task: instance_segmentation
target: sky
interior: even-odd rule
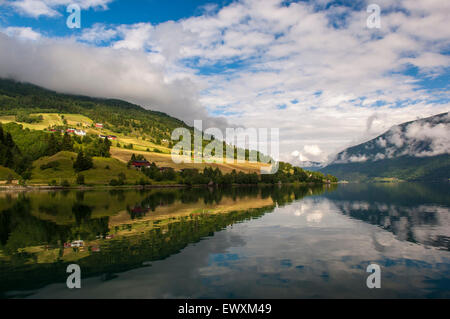
[[[450,45],[450,2],[439,0],[364,0],[334,1],[327,0],[305,1],[269,0],[210,1],[204,0],[0,0],[0,76],[29,82],[62,92],[123,99],[150,109],[162,111],[192,125],[194,120],[204,120],[203,127],[219,127],[280,128],[280,160],[297,164],[303,161],[326,161],[347,147],[374,138],[396,124],[449,111]],[[69,15],[66,8],[73,3],[80,4],[81,28],[68,28],[66,22]],[[372,2],[380,7],[380,28],[369,28],[366,21],[372,13],[366,9]]]

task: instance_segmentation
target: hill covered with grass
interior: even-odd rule
[[[0,139],[0,165],[15,172],[23,182],[34,184],[62,185],[85,184],[96,185],[151,184],[245,184],[290,182],[311,183],[327,183],[337,181],[334,177],[315,172],[308,172],[286,163],[280,163],[278,173],[270,175],[259,175],[261,169],[270,166],[260,161],[267,161],[268,157],[256,151],[258,162],[249,162],[250,150],[244,150],[246,161],[229,163],[213,156],[212,162],[176,164],[172,161],[171,152],[175,141],[171,140],[172,130],[182,127],[190,131],[193,145],[194,129],[183,122],[160,112],[151,111],[125,101],[95,98],[58,93],[29,84],[0,79],[0,129],[6,133]],[[142,160],[151,162],[153,166],[137,171],[130,167],[136,155]],[[234,158],[237,158],[238,148],[234,146]],[[211,142],[205,139],[203,143],[203,148]],[[191,169],[191,173],[186,173],[185,169]],[[187,154],[187,159],[194,155]]]
[[[74,152],[62,151],[52,156],[43,157],[33,162],[30,184],[50,184],[54,181],[56,185],[61,185],[65,179],[72,185],[77,184],[77,177],[80,175],[84,176],[84,183],[88,185],[108,185],[112,179],[118,179],[122,173],[125,178],[125,182],[129,184],[135,184],[144,179],[148,178],[140,171],[128,168],[126,164],[114,158],[93,157],[93,168],[80,172],[76,172],[74,168],[74,163],[78,155]]]
[[[80,118],[67,118],[73,122],[103,123],[105,129],[111,129],[115,132],[130,135],[136,134],[158,144],[164,139],[170,140],[170,133],[177,127],[191,128],[182,121],[169,116],[165,113],[147,110],[137,105],[120,100],[95,98],[57,93],[31,84],[17,82],[5,79],[0,79],[0,112],[4,115],[15,116],[23,112],[27,114],[36,113],[63,113],[84,116]],[[53,124],[49,118],[42,126],[56,124],[59,120],[53,115]]]

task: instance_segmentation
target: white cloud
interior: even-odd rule
[[[354,11],[348,7],[336,5],[325,11],[315,11],[314,4],[302,2],[280,5],[282,0],[243,0],[219,9],[210,7],[204,14],[178,21],[171,21],[153,25],[146,23],[112,26],[96,25],[90,29],[85,29],[78,40],[94,44],[101,42],[108,43],[109,47],[99,49],[71,44],[71,58],[78,61],[80,57],[87,58],[83,52],[91,52],[88,73],[83,65],[74,64],[74,69],[81,68],[84,84],[80,86],[78,81],[64,75],[55,82],[35,76],[40,68],[39,62],[29,66],[29,71],[8,69],[11,73],[20,73],[22,79],[71,92],[119,96],[169,113],[180,118],[207,117],[205,107],[212,113],[226,110],[229,123],[250,127],[279,127],[281,136],[281,158],[287,160],[325,160],[329,155],[346,147],[375,137],[395,124],[448,111],[449,92],[442,90],[438,92],[423,89],[414,76],[402,72],[409,66],[416,66],[424,77],[435,76],[448,72],[449,58],[445,53],[450,44],[450,31],[448,27],[449,3],[433,0],[426,4],[400,0],[380,0],[379,4],[383,9],[381,30],[375,30],[366,28],[366,10]],[[58,57],[64,50],[54,42],[48,49],[40,49],[43,56],[48,55],[49,77],[56,79],[59,74],[55,70],[64,69],[68,63]],[[345,24],[338,28],[332,26],[337,13],[345,16]],[[83,2],[91,7],[107,5],[108,1]],[[52,8],[66,0],[40,1]],[[285,109],[277,109],[278,105],[287,105]],[[102,83],[101,88],[94,80]]]
[[[57,40],[43,39],[39,41],[19,41],[0,32],[0,77],[11,77],[17,80],[31,82],[60,92],[81,94],[90,96],[116,98],[132,102],[154,110],[162,111],[182,119],[191,124],[193,120],[198,118],[210,121],[210,125],[222,126],[226,121],[219,118],[211,119],[207,114],[204,107],[198,102],[196,85],[188,78],[180,78],[170,81],[166,79],[164,66],[151,62],[146,54],[140,51],[120,50],[115,50],[105,47],[94,47],[78,43],[71,40]]]
[[[49,17],[60,15],[57,11],[51,8],[45,1],[33,0],[21,0],[17,1],[13,1],[9,4],[19,12],[25,15],[33,17],[46,16],[51,16]]]
[[[94,25],[90,28],[86,28],[82,29],[82,33],[80,37],[78,38],[82,41],[85,41],[89,43],[99,43],[109,41],[113,38],[117,36],[118,32],[117,30],[111,28],[107,28],[105,25],[98,23]]]
[[[323,153],[319,146],[315,145],[305,145],[304,148],[305,153],[310,154],[314,156],[318,156]]]
[[[410,144],[416,144],[422,142],[430,142],[430,149],[422,151],[418,154],[414,149],[408,148],[407,151],[408,155],[412,155],[421,157],[424,156],[431,156],[445,154],[450,154],[450,123],[441,123],[437,125],[432,125],[429,123],[415,122],[407,126],[404,136],[406,143]]]
[[[15,37],[26,40],[38,40],[42,37],[40,33],[33,30],[32,28],[28,27],[8,27],[2,30],[2,31],[6,34],[12,37]]]
[[[63,6],[67,6],[70,4],[79,4],[82,9],[96,8],[107,9],[107,5],[114,0],[15,0],[13,1],[8,1],[0,2],[0,5],[8,5],[12,7],[21,14],[37,18],[41,16],[47,16],[52,17],[61,15],[56,8]]]

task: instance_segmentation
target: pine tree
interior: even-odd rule
[[[61,150],[64,151],[73,151],[73,142],[71,136],[66,132],[63,137],[61,146]]]
[[[8,132],[6,135],[5,141],[4,143],[8,148],[12,148],[16,145],[15,144],[10,133]]]
[[[3,143],[4,141],[4,133],[2,125],[0,123],[0,143]]]
[[[74,170],[77,172],[88,170],[93,167],[93,162],[91,157],[87,156],[84,155],[83,151],[80,151],[78,154],[76,159],[73,165]]]
[[[48,138],[48,144],[46,154],[47,156],[51,156],[59,152],[60,148],[60,146],[57,140],[56,139],[54,134],[50,134]]]

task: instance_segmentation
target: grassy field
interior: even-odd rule
[[[37,113],[31,115],[35,116],[42,115],[43,121],[39,123],[28,124],[26,123],[19,123],[25,128],[39,130],[43,130],[54,125],[63,126],[63,120],[65,119],[69,127],[81,127],[90,134],[117,135],[117,140],[112,143],[111,153],[113,158],[117,159],[122,162],[122,165],[130,160],[132,154],[142,154],[151,162],[155,162],[158,166],[171,167],[177,170],[185,168],[196,168],[200,170],[208,166],[217,167],[224,173],[228,173],[234,170],[249,173],[253,172],[260,173],[261,167],[268,167],[268,165],[260,163],[207,163],[196,164],[190,163],[175,164],[172,160],[169,148],[162,145],[157,145],[149,141],[144,140],[135,134],[125,136],[106,129],[95,128],[91,127],[93,121],[85,116],[77,114]],[[54,179],[59,182],[67,178],[69,182],[75,181],[76,175],[72,168],[72,159],[65,156],[56,160],[61,161],[60,170],[41,172],[39,167],[49,159],[40,159],[35,163],[33,172],[32,183],[47,183]],[[99,167],[109,165],[111,169],[109,171],[105,170],[85,173],[86,183],[92,183],[97,180],[97,184],[108,183],[110,179],[115,178],[120,171],[118,164],[110,159],[99,159],[94,159],[94,164]],[[15,122],[15,116],[0,116],[0,122],[3,123]],[[143,175],[133,172],[130,178],[139,178]],[[125,146],[133,143],[133,150],[122,148]],[[103,163],[100,161],[112,161],[109,163]],[[121,148],[116,147],[118,142],[121,146]],[[160,152],[153,152],[156,148]],[[0,180],[2,179],[1,170],[0,172]]]
[[[128,162],[130,159],[132,154],[141,154],[150,162],[155,162],[156,165],[160,167],[171,167],[177,170],[188,168],[195,168],[201,170],[205,167],[210,166],[214,168],[217,167],[224,173],[229,173],[234,169],[237,171],[242,171],[248,173],[257,172],[255,173],[260,173],[260,168],[269,166],[267,164],[257,163],[235,163],[231,164],[225,163],[185,163],[177,164],[173,162],[170,154],[163,154],[118,148],[112,147],[111,150],[111,156],[123,162]]]
[[[15,179],[15,180],[19,178],[19,175],[12,170],[8,168],[1,166],[0,167],[0,181],[6,181],[10,175]]]
[[[25,128],[33,129],[38,130],[43,130],[54,125],[64,125],[62,115],[55,113],[38,113],[30,115],[37,116],[42,115],[43,121],[39,123],[32,123],[32,124],[17,122]],[[90,127],[93,121],[83,115],[75,114],[62,114],[67,121],[67,125],[76,127],[79,124],[84,127]],[[0,122],[3,123],[16,122],[15,116],[0,116]]]
[[[81,128],[83,129],[88,133],[96,135],[100,134],[105,135],[116,135],[118,140],[112,144],[120,143],[122,146],[125,145],[133,144],[133,148],[140,151],[145,151],[148,149],[152,152],[155,148],[164,153],[170,153],[170,149],[162,145],[157,145],[149,141],[145,140],[134,134],[127,136],[116,133],[110,130],[90,127],[94,122],[89,118],[85,116],[77,114],[37,113],[36,113],[30,115],[35,116],[42,115],[43,121],[39,123],[35,123],[29,124],[15,121],[15,116],[0,116],[0,123],[5,123],[15,122],[22,125],[26,128],[38,130],[43,130],[54,125],[59,126],[63,126],[64,124],[63,120],[66,119],[68,127]]]
[[[32,177],[29,184],[47,184],[54,180],[59,184],[64,180],[66,180],[71,184],[75,184],[77,175],[73,168],[73,162],[75,161],[77,154],[70,152],[60,152],[50,157],[44,157],[39,159],[33,163]],[[95,168],[79,173],[85,176],[85,184],[104,185],[109,183],[111,179],[116,179],[121,172],[125,174],[127,183],[134,183],[138,181],[142,178],[147,179],[145,175],[139,171],[127,167],[125,163],[113,158],[101,158],[93,157],[94,167]],[[51,162],[58,162],[59,166],[55,168],[41,169],[41,165],[50,163]]]

